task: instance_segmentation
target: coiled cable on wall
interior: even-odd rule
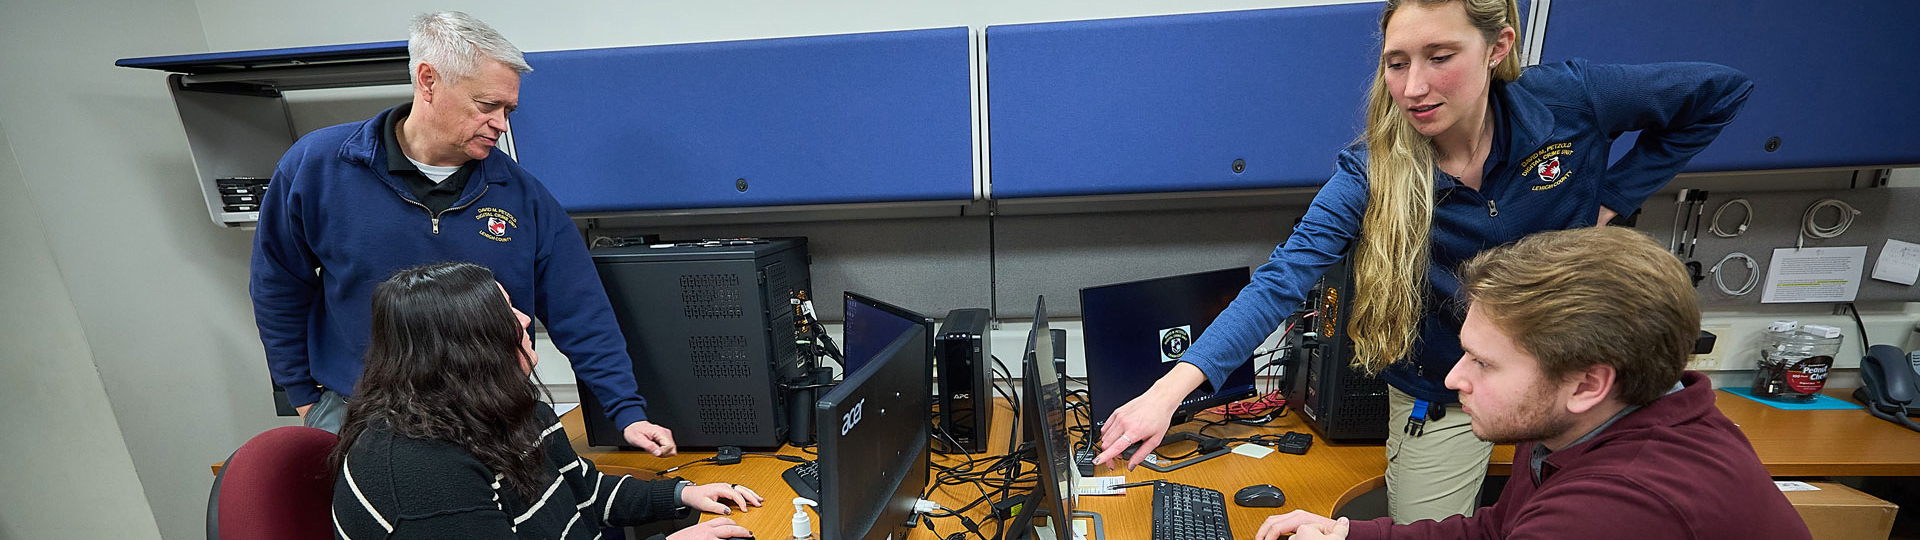
[[[1799,241],[1795,248],[1804,247],[1804,241],[1809,237],[1821,239],[1830,239],[1841,235],[1849,228],[1854,219],[1861,212],[1845,202],[1831,198],[1818,201],[1809,206],[1803,215],[1803,221]],[[1828,207],[1836,208],[1839,214],[1838,222],[1831,226],[1821,226],[1814,222],[1819,210]]]
[[[1742,252],[1733,252],[1728,254],[1711,268],[1717,288],[1722,292],[1731,296],[1742,296],[1751,292],[1758,284],[1760,273],[1757,268],[1757,262],[1750,256]],[[1749,274],[1745,283],[1738,289],[1730,289],[1724,281],[1722,269],[1726,263],[1735,259],[1744,259]]]
[[[1753,208],[1746,198],[1736,198],[1725,202],[1714,212],[1710,225],[1710,232],[1721,238],[1731,238],[1739,236],[1749,227],[1753,218]],[[1746,212],[1740,223],[1732,233],[1721,231],[1720,224],[1722,216],[1728,208],[1736,205],[1744,208]]]

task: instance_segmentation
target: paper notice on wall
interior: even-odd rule
[[[1774,250],[1765,278],[1762,303],[1838,302],[1851,302],[1856,297],[1864,271],[1867,246],[1848,246],[1850,247],[1784,248]]]
[[[1874,279],[1912,286],[1920,277],[1920,245],[1892,239],[1888,239],[1877,260],[1871,276]]]

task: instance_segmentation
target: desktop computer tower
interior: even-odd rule
[[[989,310],[980,308],[950,310],[935,338],[935,347],[939,387],[937,402],[940,410],[939,425],[952,439],[951,444],[941,438],[942,445],[958,444],[959,448],[947,448],[947,451],[984,452],[987,448],[994,408],[990,366],[992,362],[988,336],[990,321]]]
[[[596,249],[590,252],[626,340],[640,394],[646,399],[649,420],[672,430],[679,447],[708,448],[721,446],[776,447],[784,442],[789,425],[789,407],[812,408],[811,404],[792,405],[783,386],[804,377],[809,366],[796,344],[800,329],[793,300],[810,289],[809,261],[805,238],[771,238],[642,245]],[[589,444],[596,446],[629,446],[583,382],[581,398]]]
[[[1304,312],[1318,312],[1315,316],[1301,321],[1287,338],[1296,345],[1287,375],[1289,380],[1287,403],[1325,439],[1335,441],[1376,441],[1385,439],[1388,410],[1387,386],[1383,379],[1351,366],[1353,346],[1346,331],[1353,290],[1353,271],[1350,256],[1329,267],[1317,285],[1309,291]],[[1307,332],[1317,333],[1315,338],[1305,338]]]

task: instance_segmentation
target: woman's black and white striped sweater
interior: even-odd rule
[[[398,437],[387,429],[368,428],[355,442],[334,485],[333,508],[336,537],[344,540],[408,539],[596,539],[602,529],[684,517],[691,511],[676,500],[676,481],[667,480],[649,481],[626,476],[605,475],[575,453],[551,409],[541,404],[538,414],[540,422],[550,425],[543,434],[547,463],[555,478],[530,501],[502,483],[500,477],[455,443]]]

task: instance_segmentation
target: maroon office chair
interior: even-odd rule
[[[337,436],[324,430],[298,426],[288,426],[269,430],[252,438],[233,453],[215,479],[208,504],[207,529],[209,540],[329,540],[334,537],[331,516],[332,490],[336,473],[327,466],[327,457],[337,443]]]

